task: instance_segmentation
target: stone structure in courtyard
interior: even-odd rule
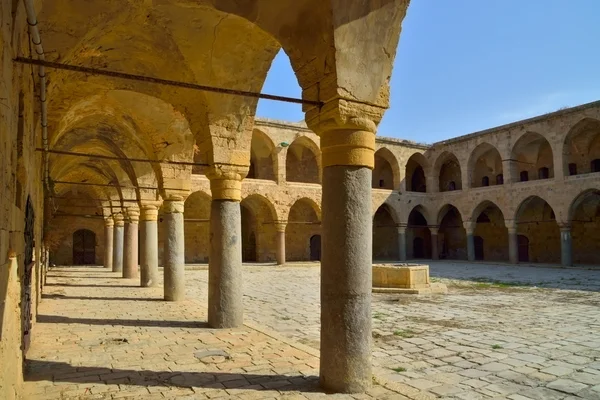
[[[447,288],[443,283],[431,283],[429,273],[429,266],[424,264],[394,263],[396,264],[373,264],[373,293],[417,294],[447,293]]]
[[[14,399],[19,393],[29,343],[36,341],[35,323],[48,263],[99,264],[146,287],[158,286],[161,273],[165,301],[185,300],[185,263],[209,262],[208,324],[217,330],[238,327],[243,323],[242,278],[242,261],[321,261],[321,332],[320,385],[331,392],[363,392],[371,386],[371,291],[372,261],[429,258],[549,263],[567,266],[577,263],[598,263],[598,200],[600,161],[600,104],[593,103],[428,146],[374,136],[389,102],[389,80],[408,0],[239,2],[235,1],[156,2],[0,0],[0,134],[2,166],[0,211],[0,398]],[[245,92],[259,93],[274,56],[281,48],[288,54],[301,89],[306,125],[254,119],[258,98]],[[81,66],[232,90],[233,94],[76,71]],[[31,60],[60,63],[64,67],[32,65]]]

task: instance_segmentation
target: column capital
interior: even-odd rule
[[[560,223],[559,226],[560,231],[563,232],[570,232],[571,230],[571,224],[567,223]]]
[[[398,231],[398,233],[403,234],[407,233],[406,232],[407,226],[402,224],[397,224],[396,227]]]
[[[126,213],[126,222],[129,223],[136,224],[139,222],[140,212],[138,208],[136,207],[130,207],[132,208],[127,208]]]
[[[475,229],[476,223],[475,221],[471,221],[467,220],[469,221],[463,221],[464,230],[465,229],[467,234],[473,234]]]
[[[184,201],[183,197],[173,196],[164,200],[163,205],[163,211],[165,214],[169,214],[184,213]]]
[[[439,226],[428,226],[431,235],[438,235],[439,231]]]
[[[248,166],[242,166],[226,164],[216,163],[207,168],[206,175],[210,181],[210,185],[212,197],[213,200],[224,200],[241,201],[241,183],[243,178],[247,175],[249,168]]]
[[[337,98],[326,103],[322,108],[309,110],[306,114],[307,125],[321,137],[322,162],[324,167],[339,165],[352,166],[361,166],[374,169],[375,135],[377,126],[383,115],[385,108],[351,102]]]
[[[104,219],[105,225],[107,227],[113,227],[115,222],[112,215],[108,216],[107,215]]]
[[[146,203],[142,204],[140,216],[141,221],[156,221],[158,218],[158,212],[159,204]]]
[[[114,223],[115,227],[123,227],[125,222],[124,223],[124,218],[123,214],[119,213],[120,214],[115,214],[113,215]]]
[[[277,232],[285,232],[287,224],[288,221],[279,220],[274,222],[275,228]]]

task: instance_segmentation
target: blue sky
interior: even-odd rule
[[[431,143],[560,109],[600,99],[600,0],[443,0],[412,0],[404,22],[391,82],[392,91],[391,106],[379,127],[378,135]],[[275,58],[262,92],[297,97],[301,92],[286,55],[282,52]],[[294,121],[304,119],[300,106],[260,100],[257,116]]]

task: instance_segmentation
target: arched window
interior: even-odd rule
[[[570,176],[578,174],[577,173],[577,164],[575,163],[569,163],[568,166],[569,174]]]
[[[528,181],[529,179],[528,175],[528,171],[521,171],[520,174],[520,181],[523,182]]]
[[[489,178],[488,176],[484,176],[482,179],[482,186],[489,186]]]
[[[448,185],[448,191],[452,191],[456,190],[456,183],[454,181],[450,181]]]
[[[600,172],[600,159],[595,159],[591,161],[591,172]]]
[[[549,168],[545,167],[543,167],[538,170],[538,179],[548,179],[549,177]]]
[[[503,174],[498,174],[496,177],[496,184],[500,185],[503,184]]]

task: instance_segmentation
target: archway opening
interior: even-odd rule
[[[469,159],[468,168],[470,175],[470,183],[472,188],[482,187],[503,184],[503,169],[501,156],[497,149],[493,146],[487,143],[482,143],[474,149]]]
[[[73,265],[92,265],[96,264],[96,236],[93,231],[86,229],[81,229],[73,232]]]
[[[600,121],[595,119],[586,118],[575,125],[570,131],[565,138],[563,150],[564,156],[564,166],[565,176],[600,172]]]
[[[383,203],[377,210],[373,219],[373,249],[372,247],[373,260],[384,261],[395,260],[399,260],[398,237],[398,229],[389,206]]]
[[[275,214],[272,204],[263,196],[254,194],[245,198],[241,203],[242,241],[242,261],[247,262],[265,262],[275,260],[276,238],[276,232],[274,224]]]
[[[277,158],[274,145],[269,137],[259,130],[255,129],[252,135],[250,165],[247,178],[252,179],[276,180],[277,162]]]
[[[431,235],[427,221],[422,212],[423,211],[419,205],[413,209],[409,215],[406,231],[407,254],[407,258],[412,259],[431,259]]]
[[[589,264],[600,265],[600,190],[591,190],[582,193],[573,201],[570,211],[570,217],[572,241],[572,248],[573,262],[576,264]]]
[[[406,172],[405,176],[406,182],[406,191],[419,192],[426,192],[427,182],[426,183],[425,169],[426,161],[423,155],[419,153],[415,153],[408,160],[406,166]]]
[[[546,138],[539,134],[534,132],[528,132],[521,137],[514,145],[511,156],[511,176],[514,182],[544,179],[549,179],[554,177],[554,170],[552,149]]]
[[[309,139],[305,137],[298,137],[288,148],[286,155],[286,180],[290,182],[299,182],[320,184],[319,156],[319,152],[314,143]]]
[[[313,260],[316,255],[320,255],[320,235],[321,231],[320,220],[318,212],[318,206],[311,200],[304,198],[296,201],[290,209],[288,220],[286,227],[286,260],[291,261],[306,261]],[[318,244],[317,240],[316,236],[318,236]]]
[[[475,210],[473,214],[473,220],[476,221],[474,232],[475,255],[475,259],[489,261],[508,261],[508,230],[505,225],[503,213],[494,203],[487,201],[479,205]]]
[[[398,164],[394,155],[388,148],[380,148],[375,154],[375,162],[372,174],[372,188],[393,190],[399,186],[399,169]]]
[[[462,180],[460,164],[458,160],[454,154],[446,152],[439,156],[437,163],[439,174],[438,173],[439,191],[441,192],[458,190],[462,190]]]
[[[207,263],[210,251],[210,220],[211,198],[209,195],[203,192],[193,192],[186,200],[184,206],[184,231],[185,253],[185,263]]]
[[[539,263],[559,263],[561,259],[561,254],[560,231],[556,221],[554,212],[549,204],[544,200],[536,196],[532,196],[523,201],[519,207],[515,220],[517,225],[517,234],[524,237],[519,240],[519,248],[520,258],[528,258],[520,261]],[[523,248],[527,243],[528,249]]]
[[[457,208],[451,205],[446,205],[440,212],[438,219],[439,223],[438,241],[439,259],[444,259],[467,260],[467,252],[466,231],[463,224],[463,220],[461,215]]]

